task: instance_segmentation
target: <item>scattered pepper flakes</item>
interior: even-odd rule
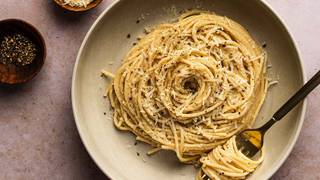
[[[131,36],[131,34],[128,34],[127,36],[128,40]]]
[[[262,45],[263,48],[266,48],[267,46],[266,42],[265,44],[264,42]]]

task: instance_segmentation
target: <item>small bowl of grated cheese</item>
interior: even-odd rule
[[[53,0],[56,4],[63,8],[67,10],[76,12],[87,11],[94,8],[99,5],[102,1],[103,0]]]

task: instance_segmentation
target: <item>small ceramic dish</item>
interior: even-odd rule
[[[46,48],[44,39],[40,33],[35,27],[28,23],[22,20],[16,19],[9,19],[0,21],[0,40],[5,36],[9,34],[18,33],[25,36],[32,41],[35,45],[36,51],[36,55],[32,63],[28,65],[24,66],[17,66],[13,64],[5,65],[0,62],[0,84],[11,84],[9,85],[19,84],[27,82],[32,79],[38,74],[42,67],[44,63],[46,56]]]
[[[65,9],[70,11],[77,12],[87,11],[92,9],[98,6],[103,0],[94,0],[89,4],[85,7],[81,7],[71,6],[67,4],[64,3],[63,0],[54,0],[55,3],[61,7]]]
[[[72,85],[72,102],[74,115],[78,130],[84,144],[91,156],[104,173],[112,179],[131,180],[142,180],[146,179],[159,180],[167,179],[174,180],[194,180],[197,171],[193,166],[181,164],[173,152],[161,151],[151,157],[144,155],[151,147],[140,142],[137,146],[134,145],[135,139],[130,133],[119,131],[114,127],[112,113],[108,99],[104,99],[105,89],[112,82],[100,77],[102,68],[114,74],[120,66],[123,59],[138,37],[142,35],[145,27],[149,27],[164,22],[169,22],[176,19],[180,11],[190,9],[199,9],[208,10],[235,20],[245,27],[256,41],[262,45],[263,43],[268,55],[268,64],[272,64],[272,68],[268,70],[270,79],[279,80],[278,84],[269,89],[265,102],[255,123],[255,127],[262,125],[290,96],[304,84],[305,80],[303,69],[295,43],[284,25],[270,7],[260,0],[146,0],[117,0],[104,11],[94,24],[87,34],[79,51],[74,70]],[[264,147],[265,155],[264,161],[248,179],[255,180],[265,180],[270,178],[283,163],[291,151],[296,141],[303,123],[306,104],[305,102],[292,111],[266,134]]]

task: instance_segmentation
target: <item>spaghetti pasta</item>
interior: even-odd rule
[[[111,86],[108,90],[108,95],[114,111],[114,124],[118,129],[134,133],[140,141],[150,144],[154,149],[150,151],[150,154],[162,149],[175,151],[180,161],[186,163],[192,163],[211,150],[225,142],[240,131],[251,126],[255,119],[266,94],[265,64],[266,58],[265,54],[241,25],[230,19],[209,12],[193,11],[181,15],[177,22],[158,25],[132,48],[124,59],[122,64],[116,73]]]
[[[202,164],[202,168],[197,175],[196,180],[209,179],[219,180],[224,179],[245,179],[248,174],[253,172],[262,161],[264,156],[262,151],[261,157],[260,155],[255,161],[247,157],[237,148],[236,144],[235,135],[231,139],[226,142],[223,146],[219,146],[214,149],[206,156],[201,157],[200,161]]]

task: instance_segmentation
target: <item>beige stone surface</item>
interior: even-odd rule
[[[84,14],[75,14],[66,12],[57,7],[49,0],[0,0],[0,20],[8,18],[17,18],[25,20],[38,27],[45,39],[47,45],[48,55],[43,70],[33,81],[23,86],[14,88],[0,87],[0,179],[107,179],[91,159],[82,144],[75,125],[71,108],[70,92],[72,71],[78,49],[86,32],[97,17],[113,0],[105,0],[98,8]],[[297,42],[302,58],[306,73],[309,78],[320,68],[320,58],[318,54],[320,47],[318,41],[320,37],[320,18],[319,14],[320,0],[266,0],[284,21]],[[317,88],[308,98],[307,112],[304,125],[301,134],[295,147],[288,159],[272,179],[276,180],[285,179],[289,180],[302,179],[320,179],[320,88]]]

